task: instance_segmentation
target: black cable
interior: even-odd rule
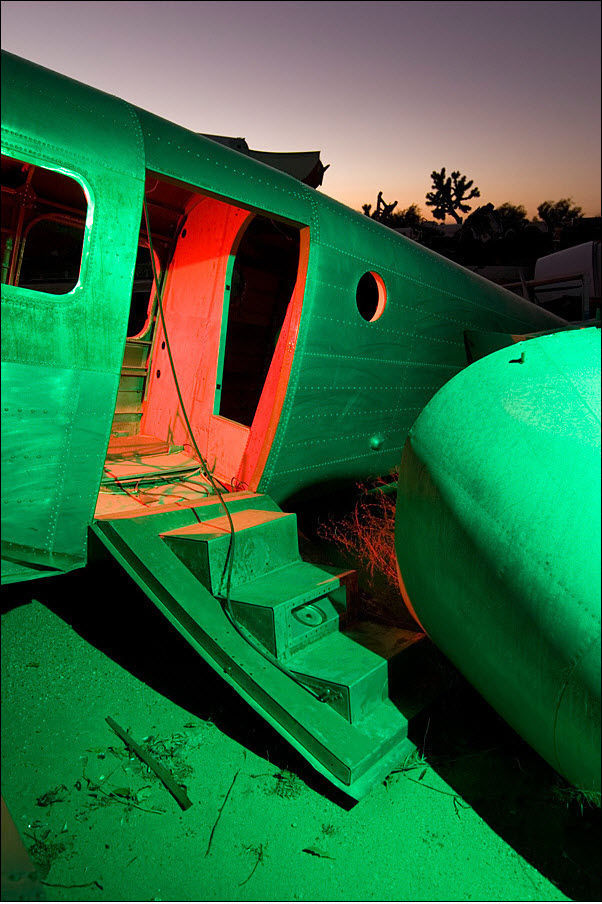
[[[230,530],[230,538],[222,578],[226,573],[226,604],[230,611],[230,600],[231,582],[235,544],[235,530],[231,514],[217,485],[197,444],[186,410],[178,381],[166,327],[162,297],[168,264],[166,260],[160,285],[157,274],[146,198],[144,198],[143,205],[146,226],[150,249],[150,254],[156,292],[166,348],[182,414],[184,418],[190,439],[200,462],[204,473],[211,484],[226,514]],[[177,240],[186,220],[185,217],[181,222],[174,238],[173,247],[174,251]]]
[[[331,695],[330,689],[326,688],[321,694],[304,684],[267,649],[260,647],[247,629],[237,623],[231,609],[231,580],[233,567],[235,544],[234,546],[235,531],[232,517],[221,492],[200,451],[193,433],[181,393],[166,328],[162,296],[169,262],[174,252],[178,238],[186,221],[186,217],[181,221],[175,235],[170,252],[164,266],[160,284],[157,275],[147,205],[144,197],[143,206],[150,251],[151,261],[166,348],[180,406],[192,444],[200,462],[205,475],[209,480],[227,516],[230,529],[230,537],[222,579],[227,569],[226,592],[223,609],[230,623],[240,636],[267,660],[296,683],[301,686],[317,700],[325,703]]]

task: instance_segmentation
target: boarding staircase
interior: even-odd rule
[[[243,492],[224,495],[234,530],[233,543],[229,520],[217,496],[208,496],[190,507],[127,518],[96,520],[94,532],[193,646],[259,712],[337,786],[358,799],[414,748],[407,738],[407,720],[388,698],[388,659],[358,640],[352,624],[355,573],[304,561],[299,551],[296,515],[284,513],[268,495]]]

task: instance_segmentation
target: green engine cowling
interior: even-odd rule
[[[447,383],[429,402],[411,429],[403,451],[397,498],[396,549],[403,595],[409,608],[429,635],[474,686],[534,749],[568,780],[582,789],[600,791],[600,329],[591,328],[561,332],[528,340],[479,359]]]

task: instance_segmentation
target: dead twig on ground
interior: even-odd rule
[[[264,847],[261,842],[258,847],[249,848],[250,851],[256,855],[256,860],[254,865],[249,875],[243,882],[239,883],[239,887],[243,886],[251,879],[259,864],[263,861],[265,852]]]
[[[218,811],[217,817],[213,825],[209,838],[207,848],[205,854],[206,858],[209,854],[214,834],[218,823],[221,817],[224,808],[232,791],[234,785],[242,767],[240,767],[235,774],[230,785],[222,803]]]
[[[67,787],[63,784],[61,784],[50,790],[36,799],[36,805],[40,807],[48,807],[55,803],[60,803],[66,800],[62,793],[68,791]]]
[[[106,717],[106,721],[112,730],[117,734],[130,750],[150,768],[160,780],[182,809],[186,810],[193,805],[186,793],[175,781],[169,772],[162,766],[120,726],[110,717]]]
[[[102,795],[104,799],[119,803],[128,808],[135,808],[145,812],[161,815],[165,813],[163,809],[145,808],[134,802],[134,794],[128,789],[116,789],[112,791],[107,791],[97,784],[86,778],[88,785],[88,795],[98,798],[98,792]]]
[[[434,786],[427,784],[422,781],[411,778],[407,773],[403,772],[404,777],[408,780],[420,785],[425,788],[452,798],[456,815],[460,818],[459,810],[469,808],[469,805],[458,797],[458,795],[452,792],[436,788]]]
[[[40,879],[40,884],[50,887],[70,889],[75,888],[83,888],[87,887],[94,886],[98,887],[101,891],[104,890],[100,882],[96,880],[87,883],[77,884],[73,884],[51,883],[41,880]]]
[[[329,859],[333,860],[335,859],[323,851],[317,848],[303,848],[302,852],[318,858]]]

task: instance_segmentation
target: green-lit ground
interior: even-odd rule
[[[413,723],[412,734],[429,761],[392,777],[354,807],[341,799],[203,663],[116,566],[105,564],[64,577],[5,589],[2,623],[2,789],[7,804],[45,879],[44,894],[51,900],[599,900],[599,811],[585,806],[537,756],[521,742],[451,669],[444,674],[448,690]],[[105,723],[108,714],[148,745],[187,787],[194,806],[183,813],[158,780],[125,755],[123,745]],[[230,792],[207,850],[213,828],[229,788]]]

